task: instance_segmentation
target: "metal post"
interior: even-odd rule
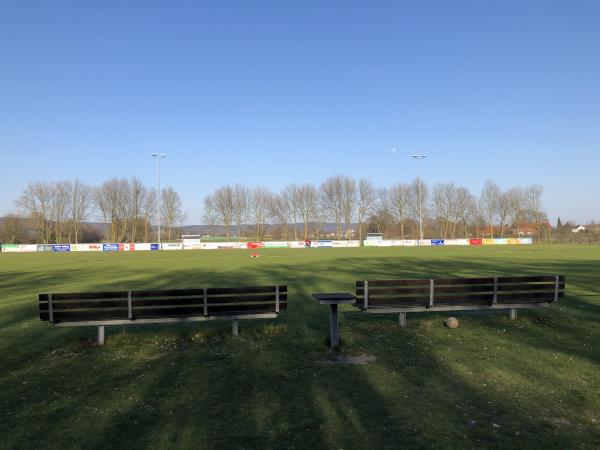
[[[132,303],[132,292],[130,291],[128,291],[128,318],[129,320],[133,320]]]
[[[100,325],[98,326],[97,335],[97,339],[98,345],[104,345],[105,339],[105,327],[104,325]]]
[[[52,294],[48,294],[48,305],[49,317],[49,321],[50,323],[54,323],[53,305]]]
[[[157,204],[157,216],[158,238],[159,250],[161,250],[161,239],[160,234],[161,236],[160,223],[160,202],[161,198],[160,177],[160,160],[166,157],[166,154],[160,153],[155,153],[151,155],[157,159],[158,173],[158,181]]]
[[[238,324],[238,320],[233,320],[232,323],[232,334],[237,337],[239,334]]]
[[[420,246],[423,239],[422,213],[421,185],[420,180],[420,160],[425,159],[427,155],[413,155],[411,156],[417,160],[417,167],[418,171],[417,176],[418,200],[419,212],[419,244]]]
[[[434,279],[430,279],[430,287],[429,291],[430,295],[429,304],[429,308],[432,308],[434,304]]]
[[[338,304],[331,304],[331,309],[330,332],[330,345],[332,350],[336,350],[339,346],[339,342],[338,319]]]
[[[517,318],[517,310],[516,308],[512,308],[508,310],[508,316],[509,320],[513,320]]]
[[[364,309],[366,310],[368,307],[369,286],[369,282],[368,281],[364,281]]]
[[[406,327],[407,320],[406,319],[406,312],[400,312],[399,315],[399,326],[403,328]]]
[[[554,301],[557,302],[559,297],[559,275],[555,276],[555,290]]]
[[[275,312],[278,314],[280,311],[279,303],[280,299],[280,294],[279,285],[277,285],[275,295],[276,293],[276,305]]]

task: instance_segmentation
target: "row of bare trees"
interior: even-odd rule
[[[415,237],[415,227],[418,223],[419,213],[419,190],[426,231],[432,236],[447,238],[478,236],[503,237],[510,231],[519,236],[521,224],[525,222],[539,224],[547,220],[542,205],[543,188],[537,184],[527,187],[516,187],[503,191],[492,181],[487,181],[478,198],[465,187],[450,183],[439,183],[430,188],[421,180],[420,190],[417,179],[409,183],[400,182],[388,187],[376,188],[371,181],[364,178],[357,180],[345,175],[337,175],[329,178],[318,186],[311,184],[290,184],[279,192],[274,192],[262,186],[252,187],[237,184],[220,187],[204,198],[204,221],[210,225],[223,225],[226,236],[242,236],[245,224],[254,224],[256,238],[262,241],[268,229],[277,230],[282,239],[320,237],[323,223],[335,223],[335,235],[338,239],[354,237],[362,239],[365,231],[382,232],[390,237]]]
[[[22,211],[24,216],[30,219],[37,241],[43,243],[79,242],[82,226],[87,221],[97,219],[101,220],[106,224],[105,239],[112,242],[149,242],[151,235],[151,225],[156,219],[157,194],[155,189],[148,188],[138,179],[134,177],[130,179],[118,178],[109,179],[98,186],[87,185],[78,179],[55,182],[30,182],[16,202],[17,207]],[[171,186],[161,190],[161,221],[165,227],[168,241],[172,238],[173,227],[179,224],[184,218],[180,196]]]

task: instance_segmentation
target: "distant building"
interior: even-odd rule
[[[579,226],[571,230],[573,233],[577,233],[586,231],[586,228],[582,225]]]

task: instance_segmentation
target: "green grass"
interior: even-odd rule
[[[261,259],[249,259],[249,250],[142,253],[0,254],[0,449],[67,448],[311,448],[599,448],[600,431],[600,246],[517,246],[513,247],[263,250]],[[502,312],[458,313],[460,327],[454,331],[443,327],[444,314],[409,314],[407,329],[397,327],[397,316],[365,314],[344,306],[340,324],[344,356],[373,355],[377,360],[366,365],[334,364],[326,343],[328,332],[328,309],[311,301],[311,292],[332,290],[353,291],[355,279],[408,277],[475,276],[500,274],[563,274],[567,276],[566,299],[548,309],[520,311],[518,319],[510,322]],[[185,325],[108,327],[106,346],[95,346],[95,327],[60,328],[38,321],[37,293],[44,292],[249,285],[288,283],[290,309],[276,320],[241,321],[239,338],[233,338],[229,321]]]

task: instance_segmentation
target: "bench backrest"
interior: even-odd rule
[[[400,307],[405,308],[431,308],[437,306],[478,306],[507,305],[545,303],[551,303],[564,296],[565,284],[565,276],[519,276],[517,277],[457,278],[447,279],[378,280],[356,281],[356,294],[357,300],[355,305],[363,309]]]
[[[132,291],[73,293],[39,294],[40,320],[56,323],[96,321],[152,319],[171,318],[266,314],[276,314],[287,308],[287,285],[246,287]]]

